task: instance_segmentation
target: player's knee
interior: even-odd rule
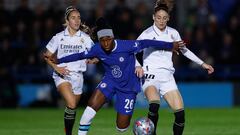
[[[159,102],[160,104],[160,101],[156,101],[158,102],[153,102],[149,104],[149,113],[152,113],[153,115],[157,114],[160,106]]]
[[[70,108],[74,109],[77,108],[77,102],[74,100],[67,102],[67,107]]]
[[[184,126],[185,120],[185,114],[184,109],[180,109],[182,110],[178,110],[174,113],[175,117],[175,124],[176,124],[180,126]]]
[[[119,127],[117,126],[116,128],[118,132],[122,133],[128,130],[129,124],[128,126],[123,128],[124,127]]]

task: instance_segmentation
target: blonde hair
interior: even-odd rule
[[[76,11],[80,13],[78,9],[72,6],[70,6],[66,8],[65,13],[65,18],[64,16],[65,20],[65,24],[64,22],[63,26],[66,27],[68,26],[67,23],[68,18],[71,13],[71,12]],[[90,27],[81,22],[79,29],[84,32],[90,35],[92,34],[92,30],[89,28]]]

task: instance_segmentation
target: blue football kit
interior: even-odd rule
[[[114,95],[116,95],[116,100],[115,107],[116,111],[122,114],[131,115],[133,112],[135,102],[137,93],[141,91],[141,87],[140,78],[137,77],[135,73],[135,60],[136,62],[135,54],[141,51],[145,48],[152,47],[160,50],[162,49],[171,51],[173,47],[173,42],[167,42],[151,40],[114,40],[115,44],[114,49],[110,52],[105,52],[99,43],[97,43],[92,47],[90,51],[86,51],[81,53],[74,54],[58,59],[58,63],[62,63],[74,61],[82,59],[91,58],[98,58],[101,62],[103,66],[105,71],[104,76],[100,83],[98,85],[96,89],[100,90],[108,100],[111,100]]]

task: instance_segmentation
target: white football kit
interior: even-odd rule
[[[75,35],[71,36],[70,37],[69,32],[66,27],[66,29],[65,30],[61,32],[56,34],[49,42],[46,46],[47,49],[52,53],[57,53],[57,58],[59,59],[66,56],[77,53],[80,53],[89,50],[94,44],[90,37],[85,33],[79,30]],[[69,75],[64,76],[62,77],[58,75],[58,74],[54,72],[53,74],[53,78],[56,86],[64,82],[70,82],[72,86],[72,90],[75,95],[78,95],[82,93],[83,83],[83,77],[82,72],[85,72],[87,67],[85,60],[80,60],[72,62],[58,64],[57,66],[62,67],[66,66],[66,68],[70,71]]]
[[[160,50],[159,50],[152,48],[145,48],[143,52],[143,66],[145,77],[145,83],[143,84],[143,88],[144,92],[145,90],[148,86],[155,86],[160,93],[160,95],[163,95],[170,91],[174,90],[178,90],[173,74],[174,74],[175,70],[173,66],[172,57],[172,51]],[[138,38],[138,40],[148,39],[155,40],[159,40],[169,42],[177,41],[181,41],[181,38],[177,30],[167,26],[164,31],[160,31],[154,23],[153,26],[152,26],[148,28],[144,31],[141,34]],[[180,50],[183,55],[194,62],[195,62],[200,65],[204,63],[201,59],[200,59],[187,48],[185,46],[184,48]]]

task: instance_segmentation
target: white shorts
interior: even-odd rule
[[[58,75],[54,72],[52,77],[53,77],[56,87],[58,87],[61,83],[65,82],[69,82],[72,86],[72,93],[73,91],[74,95],[78,95],[82,94],[83,83],[84,82],[83,77],[83,76],[82,72],[70,72],[69,75],[63,77],[63,78]]]
[[[159,92],[161,96],[165,95],[167,92],[175,90],[178,90],[178,88],[177,86],[174,78],[173,73],[170,72],[166,70],[162,70],[158,72],[151,72],[149,71],[145,72],[145,81],[143,85],[143,92],[145,92],[146,88],[149,86],[155,86],[158,91]]]

